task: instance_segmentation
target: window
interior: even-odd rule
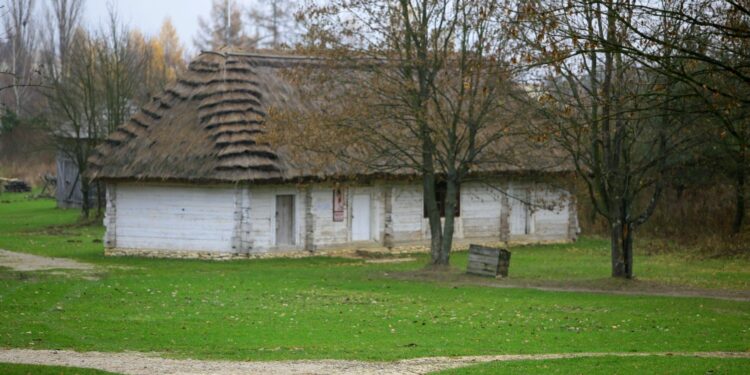
[[[445,217],[445,213],[447,189],[447,185],[445,181],[438,181],[436,185],[436,197],[438,209],[440,213],[440,217]],[[456,198],[455,217],[460,217],[460,188],[458,188],[456,192]],[[427,218],[428,216],[427,214],[426,199],[423,204],[424,205],[423,212],[424,217]]]

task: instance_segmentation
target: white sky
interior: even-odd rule
[[[96,28],[106,23],[108,15],[108,6],[114,6],[122,22],[133,28],[137,27],[147,35],[157,34],[163,21],[167,17],[171,18],[183,44],[189,50],[193,50],[193,38],[198,29],[197,20],[199,15],[208,18],[211,6],[211,0],[85,0],[85,14],[84,19],[86,24],[91,27]],[[238,5],[246,7],[255,2],[252,0],[237,0]]]

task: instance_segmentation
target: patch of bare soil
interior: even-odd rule
[[[613,353],[578,353],[478,356],[417,358],[391,362],[370,362],[346,360],[309,360],[254,362],[232,361],[187,360],[162,358],[155,353],[126,352],[122,353],[80,352],[56,350],[0,349],[0,362],[22,364],[64,366],[90,368],[130,375],[163,374],[397,374],[420,374],[494,361],[547,360],[573,358],[612,356],[628,357],[647,356],[678,356],[722,358],[750,358],[750,352],[680,352],[634,353],[629,352]]]
[[[399,250],[400,251],[394,251],[383,248],[371,248],[369,249],[352,249],[347,251],[346,249],[333,252],[327,255],[340,257],[348,259],[363,260],[365,264],[379,264],[402,263],[411,262],[416,260],[416,258],[406,255],[410,253]]]
[[[60,270],[91,270],[95,267],[90,264],[62,258],[54,258],[34,255],[30,254],[14,252],[0,249],[0,266],[9,268],[18,271]]]
[[[502,279],[495,279],[470,275],[457,270],[445,271],[436,271],[428,269],[418,270],[419,271],[388,273],[389,277],[406,280],[436,281],[447,282],[456,285],[474,285],[501,288],[527,288],[545,291],[564,292],[577,292],[627,295],[643,295],[677,297],[692,297],[742,301],[750,301],[750,291],[707,289],[678,286],[639,280],[619,280],[613,279],[560,281],[548,280],[533,280],[508,278]]]
[[[402,263],[414,261],[416,260],[416,258],[408,257],[404,258],[391,258],[375,259],[371,259],[365,260],[365,263],[378,264],[398,263]]]

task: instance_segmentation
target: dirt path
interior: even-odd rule
[[[95,267],[90,264],[62,258],[55,258],[40,256],[29,254],[9,251],[0,249],[0,266],[10,268],[19,271],[32,271],[57,269],[76,270],[90,270]]]
[[[750,292],[741,291],[711,290],[692,290],[686,289],[664,290],[629,290],[601,289],[585,287],[569,286],[543,286],[519,284],[509,284],[504,285],[492,284],[487,284],[487,286],[499,288],[523,288],[534,289],[542,291],[559,292],[574,292],[587,293],[642,296],[680,297],[705,298],[745,302],[750,301]]]
[[[391,272],[384,275],[388,277],[401,280],[410,280],[446,282],[455,285],[472,285],[497,288],[522,288],[553,292],[568,292],[591,293],[619,295],[706,298],[747,302],[750,301],[750,290],[709,289],[685,286],[671,285],[651,281],[606,279],[596,280],[569,280],[565,281],[524,279],[494,279],[468,275],[457,272],[436,272],[428,270],[417,270],[419,271]]]
[[[675,352],[641,353],[618,352],[614,353],[574,353],[552,354],[508,355],[416,358],[392,362],[373,362],[338,360],[312,360],[255,362],[193,360],[182,360],[162,358],[155,353],[126,352],[122,353],[81,352],[59,350],[0,349],[0,362],[8,363],[65,366],[91,368],[129,375],[164,374],[397,374],[420,374],[494,361],[544,360],[555,359],[612,356],[627,357],[658,356],[673,356],[717,358],[750,358],[750,352]]]

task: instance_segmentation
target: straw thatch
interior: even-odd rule
[[[267,92],[274,90],[288,90],[282,82],[271,82],[279,78],[272,74],[261,74],[254,59],[220,53],[204,53],[191,63],[186,73],[175,83],[143,108],[111,135],[92,158],[92,178],[125,178],[148,179],[234,181],[277,179],[282,177],[278,154],[268,145],[257,141],[258,135],[264,131],[263,124],[266,112]]]
[[[281,71],[299,65],[314,66],[318,65],[315,59],[297,57],[265,56],[227,52],[204,52],[190,63],[187,71],[170,87],[131,117],[129,121],[118,128],[99,148],[91,160],[90,177],[102,179],[131,179],[211,182],[280,181],[307,178],[319,179],[374,175],[374,171],[362,171],[359,167],[342,165],[322,158],[317,165],[308,158],[293,160],[288,145],[271,144],[264,140],[269,112],[288,109],[297,113],[309,111],[295,87]],[[515,172],[526,169],[539,169],[538,166],[519,166],[506,163],[491,162],[477,167],[485,172]],[[542,158],[525,158],[521,157],[538,163]],[[402,170],[395,175],[414,174]]]

